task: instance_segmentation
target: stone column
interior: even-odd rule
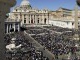
[[[22,14],[22,26],[24,23],[24,14]]]
[[[30,16],[30,25],[31,23],[31,14]]]
[[[42,18],[42,24],[44,24],[44,19],[45,17],[43,13]]]
[[[11,23],[10,25],[9,32],[11,29]],[[10,31],[10,33],[11,33],[11,32]]]
[[[48,13],[48,26],[49,24],[49,11]]]
[[[37,15],[35,15],[35,23],[37,26]]]
[[[35,23],[35,14],[34,16],[34,25]]]
[[[6,18],[6,15],[9,11],[10,13],[10,6],[11,8],[14,4],[15,6],[16,1],[14,0],[0,0],[0,60],[6,60],[5,53],[5,48],[4,35],[4,28],[5,30],[4,25],[5,27],[4,22]]]
[[[20,24],[18,24],[18,31],[20,31]]]
[[[6,30],[8,34],[8,23],[7,25],[7,30]]]
[[[29,17],[27,13],[26,18],[26,24],[29,24]]]
[[[33,23],[31,24],[34,24],[34,15],[33,13],[31,19]]]
[[[14,33],[16,31],[15,22],[14,24]]]

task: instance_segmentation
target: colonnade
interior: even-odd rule
[[[20,17],[18,18],[22,20],[22,22],[20,23],[25,24],[37,24],[35,25],[40,24],[49,24],[49,17],[46,13],[46,17],[44,14],[39,15],[34,13],[35,14],[31,14],[29,13],[27,14],[22,14],[21,19]],[[46,23],[45,21],[46,18]],[[25,21],[26,19],[26,23]]]
[[[10,33],[11,31],[9,30],[13,29],[15,33],[16,29],[18,31],[20,31],[20,23],[8,23],[6,24],[5,25],[5,33]]]

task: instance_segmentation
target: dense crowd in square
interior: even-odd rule
[[[8,34],[5,36],[5,45],[6,45],[6,60],[49,60],[48,57],[43,56],[43,52],[39,50],[36,50],[35,47],[32,45],[32,42],[30,42],[28,39],[26,39],[24,35],[23,32],[17,32],[17,33]],[[14,44],[12,46],[14,46],[15,45],[15,47],[12,47],[8,45]],[[9,47],[8,47],[9,46]]]
[[[79,49],[76,46],[78,44],[79,47],[80,45],[79,45],[80,43],[79,42],[77,44],[74,41],[73,37],[75,35],[75,31],[73,29],[68,29],[68,28],[61,28],[61,27],[56,27],[55,25],[54,27],[47,27],[45,26],[45,27],[43,27],[43,29],[41,28],[40,29],[37,29],[35,30],[35,28],[33,29],[32,28],[28,28],[28,30],[26,32],[30,34],[33,34],[33,35],[30,35],[43,46],[44,46],[44,48],[48,49],[49,51],[51,51],[55,56],[59,56],[59,55],[65,55],[65,54],[68,55],[69,53],[73,53],[74,52],[75,53],[76,51],[80,51],[80,49]],[[60,32],[60,33],[57,33],[57,32]],[[35,31],[35,33],[33,33]],[[38,31],[38,34],[37,31]],[[29,30],[29,32],[28,31]],[[32,30],[30,31],[30,30]],[[45,28],[45,29],[44,29]],[[30,32],[30,33],[29,32]],[[57,57],[58,58],[58,57]]]
[[[52,53],[53,53],[55,57],[54,59],[59,59],[59,56],[65,55],[68,57],[64,59],[69,59],[68,58],[70,53],[73,54],[75,54],[74,59],[78,59],[77,60],[80,58],[80,55],[78,55],[77,57],[76,52],[79,52],[80,50],[78,47],[80,46],[80,44],[78,41],[77,44],[75,43],[73,37],[75,34],[74,30],[72,29],[62,28],[54,26],[48,26],[50,27],[46,26],[48,27],[26,27],[26,32],[40,44],[43,46],[44,46],[44,50],[47,49]],[[36,50],[33,44],[32,43],[32,42],[25,38],[24,33],[20,31],[21,32],[15,32],[10,34],[6,34],[5,37],[6,52],[6,59],[9,60],[49,60],[49,58],[43,55],[43,52],[39,50]],[[9,46],[10,44],[14,44],[15,46],[14,48],[14,45],[11,49]],[[63,59],[65,58],[61,58]]]

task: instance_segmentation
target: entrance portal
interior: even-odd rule
[[[47,21],[46,17],[44,20],[44,24],[46,24],[46,19]]]
[[[33,24],[33,18],[31,21],[31,24]]]

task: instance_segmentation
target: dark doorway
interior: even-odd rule
[[[33,19],[31,19],[31,24],[33,24]]]
[[[38,22],[39,24],[39,19]]]
[[[46,24],[46,19],[47,21],[46,17],[44,20],[44,24]]]

